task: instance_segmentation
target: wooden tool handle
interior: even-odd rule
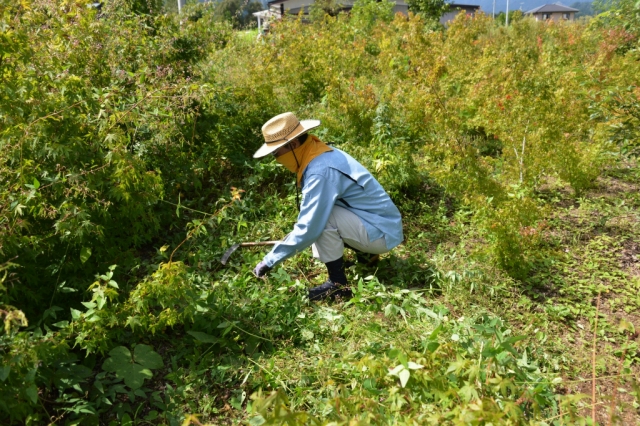
[[[264,241],[262,242],[249,242],[241,243],[240,246],[244,247],[257,246],[261,246],[274,245],[281,241]]]

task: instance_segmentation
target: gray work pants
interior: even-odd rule
[[[342,258],[345,244],[351,247],[366,253],[377,254],[385,253],[389,251],[386,247],[385,237],[370,242],[365,227],[361,220],[357,215],[346,209],[335,205],[323,232],[316,242],[312,246],[313,256],[322,262],[327,263]]]

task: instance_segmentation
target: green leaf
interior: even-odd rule
[[[32,384],[26,388],[25,391],[26,394],[33,403],[36,404],[38,400],[38,391],[37,387],[33,384]]]
[[[247,392],[243,391],[242,392],[238,394],[231,398],[230,402],[230,405],[238,410],[242,410],[242,404],[246,398],[246,393]]]
[[[145,420],[150,421],[155,420],[158,416],[158,412],[155,410],[151,410],[144,418]]]
[[[435,312],[427,308],[423,308],[419,310],[421,312],[432,318],[436,320],[440,318]],[[439,325],[431,334],[430,338],[433,339],[438,335],[441,330],[441,325]]]
[[[478,394],[476,388],[471,385],[467,383],[466,385],[461,388],[460,388],[458,392],[460,396],[466,402],[468,402],[472,400],[478,399]]]
[[[432,353],[436,351],[440,346],[441,345],[437,342],[435,341],[431,341],[427,343],[426,348]]]
[[[109,143],[107,142],[112,142],[116,143],[118,139],[117,135],[112,133],[109,134],[108,133],[104,140],[105,144]]]
[[[150,369],[160,368],[164,365],[161,357],[148,345],[140,344],[135,347],[133,357],[129,349],[123,346],[117,347],[109,352],[110,357],[102,364],[102,369],[106,371],[115,373],[117,378],[124,379],[125,385],[134,391],[142,386],[145,379],[151,378],[153,374]]]
[[[512,344],[525,339],[527,338],[527,336],[519,335],[517,336],[513,336],[506,339],[505,340],[504,342],[511,344]]]
[[[364,380],[364,388],[369,392],[375,395],[379,395],[383,393],[384,392],[376,388],[376,380],[372,378],[371,378]]]
[[[80,252],[80,259],[82,263],[84,263],[88,260],[92,253],[91,249],[86,247],[83,247]]]
[[[194,331],[188,331],[187,333],[194,337],[196,340],[205,343],[218,343],[222,340],[214,336],[210,335],[206,333]]]
[[[116,362],[113,358],[109,358],[104,361],[102,368],[103,370],[111,372],[115,372],[118,367]]]
[[[121,422],[121,426],[133,426],[133,422],[129,415],[126,413],[122,415]]]
[[[106,371],[115,372],[123,365],[132,364],[132,356],[130,350],[123,346],[115,348],[109,352],[110,358],[104,361],[102,368]]]
[[[0,381],[4,382],[7,378],[9,375],[11,367],[10,365],[2,365],[4,366],[0,366]]]
[[[141,387],[145,379],[150,378],[153,376],[152,372],[138,364],[132,364],[121,370],[116,371],[116,377],[123,378],[126,385],[133,390],[135,390]]]
[[[34,189],[38,189],[40,187],[40,183],[34,176],[33,183],[33,187]]]
[[[155,369],[162,368],[164,364],[161,356],[153,350],[151,346],[140,344],[134,348],[134,360],[141,365],[146,368],[151,369]]]
[[[250,425],[253,426],[260,426],[266,423],[266,420],[260,415],[257,416],[252,418],[249,422]]]

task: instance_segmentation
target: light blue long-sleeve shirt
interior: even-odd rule
[[[334,205],[348,209],[362,220],[370,241],[384,237],[387,249],[391,250],[402,242],[403,236],[401,216],[399,211],[377,180],[359,163],[343,151],[333,148],[333,151],[323,153],[311,161],[303,173],[301,182],[302,192],[302,200],[298,217],[293,230],[283,241],[276,244],[263,260],[267,266],[272,267],[308,247],[318,239],[325,228]]]

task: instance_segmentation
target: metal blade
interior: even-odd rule
[[[230,256],[242,245],[239,243],[236,244],[232,245],[224,254],[221,259],[221,261],[222,265],[226,265]]]

